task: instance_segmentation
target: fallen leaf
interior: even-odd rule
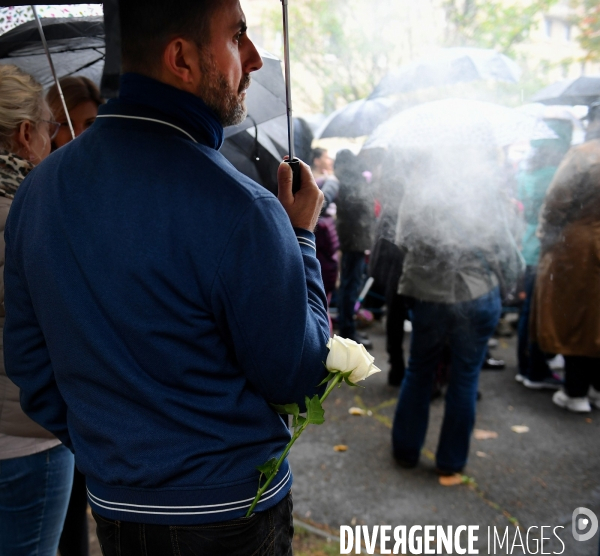
[[[514,407],[509,405],[508,408],[509,411],[513,411],[514,409]]]
[[[592,423],[592,419],[590,418],[586,418],[585,420],[587,421],[585,422],[589,424]]]
[[[354,415],[362,416],[367,414],[367,410],[366,412],[364,409],[357,407],[352,407],[348,409],[349,414]]]
[[[478,429],[474,429],[474,438],[478,440],[494,439],[498,437],[498,433],[494,431],[490,431]]]
[[[476,454],[478,457],[485,458],[489,457],[485,452],[477,451]]]
[[[348,446],[346,445],[336,445],[332,448],[337,452],[344,452],[348,450]]]
[[[458,473],[448,476],[439,476],[439,481],[440,485],[445,486],[454,486],[462,484],[463,480],[462,479],[462,475]]]
[[[521,425],[511,426],[511,430],[516,433],[519,434],[527,433],[530,430],[528,426]]]

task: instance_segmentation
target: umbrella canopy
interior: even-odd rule
[[[277,144],[272,138],[271,134],[284,136],[284,145],[287,140],[287,119],[283,116],[260,125],[254,126],[225,139],[220,152],[232,163],[235,168],[273,193],[277,196],[277,170],[282,158],[281,151],[287,148]]]
[[[80,18],[42,18],[42,24],[54,64],[59,78],[74,75],[84,75],[100,86],[105,66],[105,44],[104,17],[82,17]],[[247,93],[246,101],[250,118],[241,124],[227,129],[226,135],[230,136],[258,124],[286,113],[284,80],[279,59],[266,51],[259,48],[264,67],[252,74],[252,84]],[[43,86],[48,87],[53,83],[52,75],[35,21],[29,21],[0,36],[0,63],[15,64],[38,80]],[[112,84],[116,89],[118,76],[118,71],[110,77]]]
[[[105,45],[104,17],[83,17],[81,18],[42,18],[42,23],[48,44],[59,78],[71,75],[83,75],[91,79],[99,85],[104,67]],[[53,78],[35,21],[29,21],[0,36],[0,63],[16,65],[36,78],[45,88],[53,84]]]
[[[315,134],[315,138],[344,137],[358,137],[370,134],[374,129],[386,119],[393,101],[386,98],[376,98],[372,99],[362,99],[351,103],[335,111],[322,122]]]
[[[363,149],[383,148],[388,149],[423,149],[453,146],[480,146],[501,147],[510,145],[520,141],[556,137],[555,133],[545,124],[537,118],[514,109],[491,103],[471,100],[455,99],[447,99],[422,104],[401,112],[377,128],[364,144]]]
[[[369,98],[373,98],[404,93],[422,89],[478,80],[494,80],[510,82],[518,82],[521,72],[519,66],[508,57],[493,50],[461,47],[443,49],[433,56],[422,59],[401,67],[387,74],[376,87]]]
[[[596,102],[600,101],[600,77],[590,77],[585,76],[575,79],[561,81],[553,84],[541,90],[532,97],[532,101],[553,105],[590,105]]]

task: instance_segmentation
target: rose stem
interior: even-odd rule
[[[267,480],[264,485],[260,487],[245,517],[249,517],[262,496],[278,472],[282,463],[284,461],[292,446],[303,431],[307,427],[310,422],[306,421],[295,432],[277,462],[273,473]],[[341,373],[337,373],[328,385],[326,390],[320,399],[321,405],[334,388],[342,379]]]

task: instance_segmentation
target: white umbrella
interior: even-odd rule
[[[416,61],[396,69],[385,75],[371,94],[369,98],[394,95],[431,87],[436,87],[480,80],[492,80],[510,82],[518,82],[521,74],[519,66],[510,58],[494,50],[462,47],[441,49],[433,55]]]
[[[458,146],[462,145],[471,147],[484,146],[504,147],[525,140],[548,138],[556,138],[556,134],[545,124],[537,118],[511,108],[487,102],[459,99],[446,99],[421,104],[401,112],[377,128],[366,141],[363,149],[383,148],[388,149],[398,149]]]

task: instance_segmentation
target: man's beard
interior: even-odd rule
[[[217,69],[215,61],[211,54],[203,52],[201,56],[201,63],[202,79],[198,91],[198,95],[216,114],[221,124],[225,127],[239,124],[246,118],[247,112],[245,101],[245,96],[241,94],[249,87],[251,80],[249,74],[244,74],[238,90],[234,92],[230,87],[224,75]]]

